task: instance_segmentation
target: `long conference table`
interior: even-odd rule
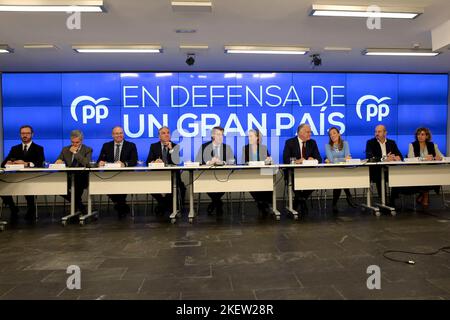
[[[384,173],[382,177],[382,195],[380,204],[372,204],[371,198],[369,170],[370,166],[382,166],[383,170],[387,170],[389,187],[423,186],[436,185],[450,185],[450,159],[446,157],[445,161],[386,162],[372,163],[306,164],[298,165],[291,164],[271,165],[178,166],[156,167],[96,168],[66,168],[62,169],[42,168],[27,168],[15,170],[2,169],[0,176],[0,196],[53,195],[67,195],[68,183],[72,191],[71,194],[70,213],[62,218],[61,222],[64,226],[71,218],[78,217],[82,226],[89,218],[98,214],[92,207],[92,196],[97,195],[126,194],[173,194],[173,209],[170,215],[171,222],[175,223],[181,216],[177,198],[177,172],[187,171],[189,178],[188,186],[189,194],[189,206],[188,219],[191,224],[197,216],[194,207],[194,194],[213,192],[247,192],[272,191],[272,212],[276,220],[280,220],[281,214],[277,207],[277,185],[282,182],[288,185],[288,203],[286,209],[296,221],[300,215],[293,207],[294,190],[321,190],[351,188],[361,188],[366,190],[366,202],[360,206],[380,216],[380,208],[389,210],[392,215],[396,215],[395,208],[386,207],[384,188]],[[86,215],[75,211],[74,196],[74,179],[69,178],[78,172],[89,172],[89,186],[87,190],[88,205]],[[0,231],[5,228],[6,222],[0,220]]]

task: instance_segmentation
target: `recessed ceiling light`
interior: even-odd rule
[[[338,51],[347,52],[352,50],[352,48],[348,47],[325,47],[324,50],[329,51]]]
[[[52,1],[38,0],[0,0],[0,11],[7,12],[104,12],[105,10],[103,3],[103,0],[56,0]]]
[[[431,57],[436,56],[440,54],[440,52],[434,52],[430,49],[367,49],[362,52],[363,55],[374,56],[406,56],[427,57]]]
[[[162,47],[159,45],[80,45],[76,46],[72,46],[72,49],[79,53],[158,53],[162,52]]]
[[[39,50],[39,49],[43,50],[50,49],[50,50],[54,49],[58,49],[59,48],[54,45],[50,44],[26,44],[22,47],[24,47],[24,49],[35,49]]]
[[[185,11],[204,12],[211,12],[212,10],[212,1],[192,0],[190,1],[172,1],[171,3],[173,11]]]
[[[242,45],[237,46],[233,46],[225,46],[225,53],[233,54],[237,53],[248,54],[277,54],[298,55],[302,55],[306,54],[309,50],[309,48],[290,46],[240,46]]]
[[[370,6],[356,6],[334,5],[323,5],[313,4],[311,10],[310,15],[315,16],[344,17],[357,17],[370,18],[368,17],[407,19],[413,19],[415,18],[424,12],[423,8],[399,7],[387,7],[383,6],[379,7],[379,12],[372,11]]]

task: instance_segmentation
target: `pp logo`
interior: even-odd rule
[[[384,97],[379,100],[376,96],[370,95],[365,95],[358,100],[356,107],[356,111],[359,118],[364,119],[361,112],[361,108],[364,103],[371,100],[377,103],[371,103],[367,104],[366,109],[366,122],[370,122],[372,118],[377,118],[380,122],[384,118],[388,116],[390,112],[390,109],[388,105],[382,102],[392,99],[388,97]]]
[[[78,122],[78,118],[76,112],[77,107],[81,104],[82,114],[82,120],[83,124],[87,124],[87,121],[95,117],[95,121],[98,125],[101,120],[108,117],[109,111],[106,105],[99,103],[110,100],[109,98],[101,98],[97,100],[89,96],[79,96],[78,98],[74,99],[71,105],[71,115],[74,120]]]

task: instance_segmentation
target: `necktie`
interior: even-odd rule
[[[75,157],[73,154],[72,159],[71,167],[76,167],[78,166],[78,162]]]
[[[120,144],[116,144],[116,148],[115,152],[114,161],[115,162],[119,161],[120,157]]]
[[[28,149],[27,145],[24,145],[23,152],[25,155],[27,153]]]
[[[302,142],[302,158],[306,159],[306,142]]]
[[[215,146],[214,149],[214,157],[220,158],[219,157],[219,146]]]
[[[168,164],[168,150],[166,146],[164,146],[163,149],[162,159],[165,164]]]

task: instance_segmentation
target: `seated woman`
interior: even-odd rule
[[[247,163],[250,161],[259,161],[272,162],[271,158],[266,145],[261,144],[261,140],[262,136],[259,130],[250,129],[248,133],[249,144],[244,146],[242,152],[242,163]],[[257,203],[258,208],[260,213],[263,217],[267,216],[267,213],[271,211],[270,203],[272,199],[272,192],[250,192],[250,193]]]
[[[335,127],[330,128],[328,133],[329,137],[329,143],[325,145],[327,159],[324,161],[327,163],[335,163],[344,161],[351,158],[349,148],[347,141],[342,140],[339,130]],[[333,189],[333,213],[338,213],[337,204],[341,194],[341,189]],[[348,205],[354,208],[357,206],[353,200],[349,189],[344,189]]]
[[[431,142],[432,136],[431,131],[427,128],[421,127],[416,130],[415,137],[415,141],[409,144],[408,158],[420,157],[422,161],[423,160],[428,161],[436,160],[438,161],[442,160],[443,156],[438,147],[435,143]],[[419,195],[416,200],[416,201],[422,205],[424,209],[428,208],[429,204],[429,190],[439,190],[439,186],[429,186],[425,187],[419,187],[417,191],[421,193]]]

